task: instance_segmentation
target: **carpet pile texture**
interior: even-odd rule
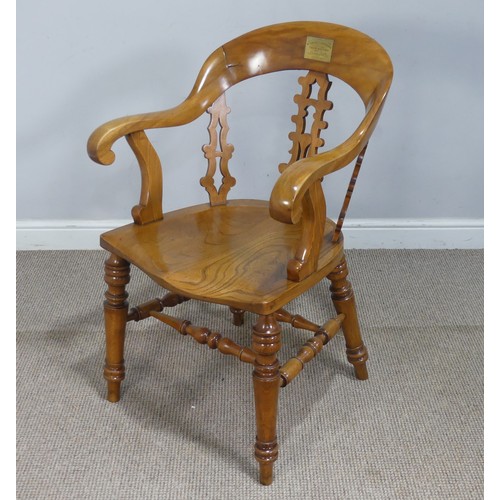
[[[483,493],[483,252],[474,250],[352,250],[347,253],[364,339],[369,351],[369,381],[357,381],[345,356],[342,335],[338,335],[280,396],[279,430],[280,456],[275,465],[275,481],[270,487],[259,486],[256,462],[253,457],[254,419],[251,367],[202,346],[153,319],[128,323],[125,359],[127,371],[119,404],[107,403],[103,375],[104,342],[102,312],[104,251],[49,251],[17,252],[17,386],[18,498],[25,499],[394,499],[480,499]],[[174,315],[223,333],[243,345],[250,345],[250,330],[256,316],[246,313],[244,327],[233,327],[229,308],[189,301],[169,310]],[[286,308],[320,324],[334,315],[326,279]],[[135,268],[128,289],[131,306],[161,295],[163,291]],[[289,359],[312,334],[283,326],[281,361]]]

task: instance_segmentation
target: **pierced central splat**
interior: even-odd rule
[[[297,115],[292,116],[292,120],[296,125],[296,130],[290,133],[289,137],[292,141],[291,157],[288,163],[283,163],[278,166],[281,173],[291,164],[300,159],[316,155],[318,148],[324,146],[324,140],[320,138],[321,130],[328,128],[328,124],[323,118],[325,111],[333,109],[333,103],[326,98],[331,85],[327,75],[321,72],[309,71],[306,75],[298,79],[299,83],[302,87],[302,93],[294,96],[294,101],[298,106],[298,111]],[[313,120],[310,128],[310,132],[306,132],[306,119],[309,113],[308,109],[311,105],[316,110],[312,116]],[[311,96],[314,84],[318,85],[317,98],[312,98]]]
[[[227,134],[229,129],[227,121],[227,116],[231,109],[226,105],[225,94],[222,94],[206,111],[212,116],[208,127],[210,142],[202,148],[208,161],[208,165],[206,175],[200,179],[200,184],[205,188],[209,195],[210,203],[213,206],[226,204],[227,194],[232,186],[236,185],[236,179],[229,174],[228,163],[234,150],[234,146],[227,143]],[[218,189],[215,186],[214,178],[217,168],[217,158],[219,158],[219,167],[222,178],[222,183]],[[217,133],[217,126],[220,125],[220,134]],[[217,149],[220,142],[220,150]]]

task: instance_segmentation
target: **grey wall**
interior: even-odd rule
[[[129,219],[131,207],[139,200],[139,174],[133,157],[123,139],[115,148],[118,160],[110,167],[96,165],[86,157],[86,139],[94,128],[105,121],[123,115],[168,108],[180,102],[189,92],[202,62],[211,51],[232,38],[257,27],[290,20],[322,20],[348,25],[369,34],[383,45],[394,60],[395,78],[389,99],[369,149],[349,213],[354,218],[481,218],[483,203],[482,3],[476,0],[422,0],[415,2],[396,0],[253,0],[249,2],[231,2],[227,0],[169,2],[164,0],[90,0],[85,2],[66,0],[18,0],[18,128],[17,219]],[[228,92],[228,103],[232,109],[230,140],[236,147],[231,170],[238,180],[233,197],[268,197],[280,163],[288,160],[290,117],[295,111],[292,96],[297,91],[296,74],[283,73],[246,81]],[[165,210],[205,201],[205,193],[197,182],[206,169],[200,146],[207,142],[207,116],[184,128],[150,133],[164,163]],[[333,120],[326,137],[329,147],[341,141],[361,116],[362,106],[343,84],[335,84],[330,94],[336,105]],[[341,174],[326,180],[330,215],[337,215],[336,195],[346,187],[347,175]]]

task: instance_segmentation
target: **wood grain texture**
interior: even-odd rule
[[[297,114],[291,117],[297,128],[288,135],[292,142],[291,157],[288,163],[283,163],[278,166],[281,173],[291,164],[301,159],[316,155],[319,148],[324,145],[324,140],[320,137],[321,131],[328,127],[328,122],[324,121],[324,115],[326,111],[333,108],[333,103],[326,98],[331,85],[327,75],[319,72],[309,71],[306,76],[299,77],[299,83],[303,89],[300,94],[295,95],[294,100],[298,107]],[[309,109],[312,105],[314,112],[312,115],[312,121],[308,129],[307,117],[311,117]],[[312,97],[313,91],[313,87],[317,88],[317,93],[316,98]]]
[[[340,329],[345,316],[341,314],[335,318],[330,320],[321,327],[318,327],[314,336],[304,343],[297,354],[289,360],[280,368],[281,386],[285,388],[303,369],[305,364],[312,360],[335,335]]]
[[[296,223],[301,219],[303,208],[302,200],[312,184],[326,175],[347,165],[357,157],[368,141],[379,117],[392,80],[392,64],[386,52],[377,42],[360,32],[340,25],[316,22],[293,22],[269,26],[250,32],[227,43],[212,53],[202,67],[191,92],[185,101],[170,110],[126,117],[108,122],[97,129],[89,138],[88,151],[91,158],[100,163],[109,164],[115,160],[111,147],[117,139],[131,133],[152,128],[179,126],[190,122],[202,114],[227,89],[241,81],[258,75],[289,69],[314,71],[328,74],[343,80],[357,91],[366,106],[366,114],[361,123],[347,140],[332,150],[300,160],[290,165],[277,181],[270,198],[270,211],[273,218],[286,223]],[[304,53],[307,36],[334,40],[333,57],[327,62],[305,58]]]
[[[332,300],[337,313],[345,315],[345,317],[342,327],[346,344],[346,352],[348,360],[354,366],[356,378],[363,380],[369,379],[366,364],[368,357],[368,353],[362,339],[353,289],[351,283],[347,280],[348,270],[346,259],[344,257],[332,273],[327,276],[331,283],[330,287]]]
[[[201,343],[254,365],[253,377],[257,432],[254,455],[259,463],[261,484],[271,484],[274,461],[278,456],[277,433],[278,397],[280,386],[288,384],[337,332],[342,319],[348,360],[353,364],[357,378],[366,379],[367,352],[361,337],[352,287],[348,281],[341,229],[366,146],[381,113],[392,79],[392,64],[385,50],[371,38],[355,30],[340,25],[318,22],[294,22],[268,26],[235,38],[214,51],[204,63],[189,95],[181,104],[169,110],[124,117],[107,122],[94,131],[87,143],[88,155],[98,163],[109,165],[114,162],[113,143],[125,136],[139,162],[142,182],[140,202],[132,211],[134,223],[101,235],[101,246],[111,252],[106,267],[106,375],[109,401],[118,401],[124,373],[123,351],[126,321],[154,317]],[[227,168],[234,149],[227,141],[227,107],[223,93],[233,85],[252,77],[283,70],[302,70],[309,72],[299,80],[303,91],[294,98],[299,110],[292,118],[297,127],[290,135],[292,145],[290,162],[281,165],[281,174],[272,191],[269,202],[253,200],[227,201],[227,193],[235,181]],[[211,115],[209,128],[210,142],[202,148],[208,161],[207,173],[200,181],[209,193],[210,203],[162,214],[162,174],[160,161],[145,132],[149,129],[185,125],[208,110]],[[242,325],[244,310],[260,316],[252,329],[252,349],[244,348],[218,333],[163,313],[163,309],[191,298],[230,306],[234,324]],[[365,116],[349,138],[333,149],[318,153],[323,144],[320,134],[327,126],[324,115],[333,105],[327,98],[331,77],[342,79],[358,93],[365,106]],[[339,316],[321,326],[287,312],[281,308],[327,276],[331,281],[331,296]],[[337,226],[326,217],[326,206],[321,184],[323,177],[350,164],[358,156]],[[134,264],[171,293],[160,299],[153,299],[128,311],[126,287],[129,277],[129,263]],[[316,333],[280,370],[277,355],[281,345],[279,320]],[[219,165],[223,184],[217,189],[214,180]],[[306,125],[310,108],[314,108],[310,130]]]
[[[129,310],[127,321],[140,321],[151,316],[151,311],[161,312],[166,307],[173,307],[190,299],[171,292],[169,292],[161,298],[156,298],[134,307]]]
[[[332,244],[334,222],[326,220],[319,258],[318,270],[300,282],[293,282],[287,279],[287,265],[295,250],[296,242],[301,233],[301,226],[281,224],[270,217],[267,202],[252,200],[231,200],[225,205],[211,207],[207,204],[187,208],[164,214],[163,220],[143,226],[132,224],[104,233],[101,237],[101,247],[125,257],[165,288],[183,296],[231,306],[235,308],[262,314],[271,313],[308,289],[331,272],[343,256],[343,243]]]
[[[183,335],[189,335],[195,339],[198,343],[207,345],[212,349],[218,349],[222,354],[231,355],[243,362],[254,364],[257,354],[250,349],[241,346],[230,339],[222,336],[219,332],[213,332],[207,328],[192,325],[190,321],[181,319],[158,312],[152,310],[151,316],[174,328]]]
[[[326,217],[326,203],[320,179],[312,185],[303,198],[302,203],[302,217],[301,224],[302,230],[299,238],[296,244],[294,258],[289,261],[287,265],[287,276],[289,280],[296,281],[300,281],[309,276],[317,270],[318,266]]]
[[[392,64],[385,50],[372,38],[354,29],[332,23],[314,22],[292,22],[273,25],[258,29],[234,39],[214,51],[204,63],[189,95],[181,104],[168,110],[127,116],[109,121],[94,131],[89,139],[87,147],[89,156],[97,162],[107,165],[113,163],[115,156],[111,148],[116,140],[129,134],[146,129],[179,126],[191,122],[202,114],[226,90],[239,82],[257,75],[290,69],[322,72],[341,79],[355,89],[362,99],[369,112],[356,132],[352,140],[338,152],[344,161],[344,150],[363,140],[362,136],[371,133],[371,123],[377,119],[392,79]],[[334,40],[333,56],[329,62],[318,61],[304,58],[305,45],[308,36]],[[323,171],[339,165],[329,158]]]
[[[210,205],[215,206],[225,204],[229,190],[236,184],[236,179],[230,175],[228,164],[234,150],[234,145],[227,143],[227,136],[229,129],[227,119],[230,109],[226,103],[225,94],[222,94],[212,105],[207,111],[211,116],[210,122],[208,128],[210,139],[210,143],[202,147],[205,157],[208,161],[208,165],[206,175],[200,179],[200,184],[205,188],[209,195]],[[222,177],[222,183],[219,188],[215,187],[214,177],[217,169],[218,166]],[[220,132],[218,133],[218,127],[220,127]],[[219,163],[217,166],[217,159]]]
[[[291,157],[288,163],[280,164],[279,169],[281,173],[291,164],[303,158],[316,155],[319,147],[324,146],[324,140],[320,138],[321,131],[328,127],[328,123],[323,120],[325,112],[333,108],[333,103],[326,98],[331,85],[327,75],[319,72],[309,71],[307,75],[299,78],[302,91],[293,98],[298,108],[297,114],[291,117],[297,128],[290,133],[289,137],[292,141]],[[326,204],[320,180],[317,180],[305,194],[302,201],[302,233],[297,245],[294,258],[289,261],[287,268],[288,279],[298,282],[317,270],[318,260],[326,214]],[[313,86],[316,90],[316,97],[313,97]],[[309,128],[307,117],[312,118]],[[309,111],[310,107],[314,107],[314,114]]]
[[[252,336],[252,351],[257,354],[254,364],[253,379],[254,393],[256,412],[256,431],[255,456],[259,464],[261,484],[270,485],[273,479],[273,465],[278,456],[277,427],[278,399],[281,381],[279,370],[279,362],[277,356],[281,346],[281,328],[273,315],[261,315],[253,327]]]
[[[143,130],[126,135],[126,138],[138,161],[141,173],[141,194],[139,204],[132,208],[132,216],[136,224],[146,224],[157,220],[161,220],[163,212],[162,207],[162,190],[163,186],[162,175],[162,167],[158,155]]]
[[[125,331],[128,311],[128,294],[125,289],[130,279],[130,264],[125,260],[112,253],[105,263],[105,281],[108,287],[105,293],[104,311],[106,342],[106,355],[104,373],[104,377],[107,381],[108,389],[107,399],[111,402],[117,402],[120,398],[120,386],[125,377],[124,352]]]

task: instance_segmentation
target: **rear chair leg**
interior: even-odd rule
[[[125,372],[123,355],[124,351],[125,327],[127,322],[128,306],[127,298],[129,294],[124,290],[130,279],[130,264],[123,259],[111,253],[105,264],[105,280],[109,289],[105,292],[104,311],[106,342],[106,356],[104,372],[104,377],[107,381],[108,387],[107,399],[111,402],[117,402],[120,398],[120,385],[125,376]]]
[[[230,306],[230,310],[233,315],[233,324],[236,326],[240,326],[244,324],[244,315],[245,311],[242,309],[235,308]]]
[[[344,257],[339,265],[327,276],[331,283],[330,290],[333,303],[338,314],[345,313],[345,317],[342,327],[346,344],[346,350],[348,361],[354,366],[356,378],[360,380],[366,380],[368,377],[366,362],[368,358],[368,353],[362,339],[357,314],[355,299],[351,283],[346,278],[348,274],[348,267]]]

